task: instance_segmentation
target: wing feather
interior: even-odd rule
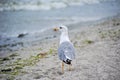
[[[58,49],[58,55],[60,59],[60,60],[64,60],[69,59],[71,60],[75,58],[75,51],[73,45],[69,42],[64,42],[62,43],[61,43]]]

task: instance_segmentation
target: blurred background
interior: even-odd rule
[[[6,46],[10,44],[21,42],[29,42],[39,40],[43,40],[43,38],[46,38],[45,35],[48,36],[48,34],[51,35],[50,33],[51,33],[49,29],[55,26],[62,25],[60,24],[68,25],[90,21],[94,21],[102,19],[108,17],[114,16],[120,13],[120,0],[0,0],[0,46]],[[75,26],[74,28],[76,28]],[[54,35],[53,37],[55,37]]]

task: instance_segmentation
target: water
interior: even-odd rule
[[[120,1],[118,0],[32,0],[1,0],[0,3],[0,45],[2,45],[19,42],[31,41],[40,40],[44,38],[48,35],[50,36],[52,33],[51,29],[53,26],[57,26],[61,24],[65,24],[65,25],[88,21],[96,20],[107,17],[116,15],[116,14],[120,13]],[[18,35],[22,33],[27,34],[28,34],[26,37],[22,38],[17,38]]]
[[[67,7],[73,5],[78,5],[93,4],[100,3],[110,1],[116,1],[118,0],[1,0],[0,3],[0,9],[1,11],[8,10],[44,10],[57,9]],[[119,2],[119,0],[117,1]]]

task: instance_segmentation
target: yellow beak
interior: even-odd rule
[[[56,27],[57,28],[53,28],[54,31],[58,31],[60,29]]]

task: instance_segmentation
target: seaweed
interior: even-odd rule
[[[94,41],[86,39],[86,40],[83,41],[84,44],[92,44]]]
[[[10,57],[14,57],[18,56],[18,53],[14,53],[10,55],[8,56]]]

